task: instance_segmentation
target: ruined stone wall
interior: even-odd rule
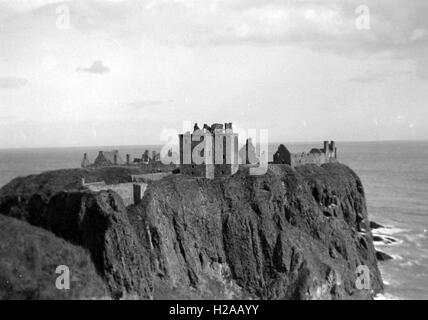
[[[329,162],[330,158],[329,159],[325,153],[319,153],[321,154],[315,153],[297,153],[295,154],[291,154],[291,166],[296,166],[308,164],[313,164],[320,165]]]
[[[142,182],[146,183],[152,181],[156,181],[160,180],[169,175],[173,173],[171,172],[157,172],[153,173],[149,173],[136,175],[131,175],[131,178],[133,182]]]
[[[214,137],[214,157],[216,165],[223,164],[238,164],[239,158],[239,149],[238,134],[223,133],[221,134],[216,134]]]
[[[132,204],[134,204],[134,184],[138,184],[140,186],[143,193],[146,189],[148,184],[146,183],[120,183],[122,184],[106,185],[87,185],[86,188],[91,191],[96,192],[111,190],[117,193],[122,199],[125,205],[128,206]]]
[[[109,166],[112,164],[103,156],[105,155],[98,155],[94,162],[94,166],[100,167],[105,166]]]
[[[194,148],[201,144],[205,140],[208,134],[204,134],[198,134],[201,138],[197,141],[192,141],[192,135],[179,135],[180,143],[180,170],[182,174],[198,177],[213,178],[216,176],[225,176],[234,174],[238,169],[238,138],[237,134],[231,134],[227,133],[223,134],[217,134],[213,136],[212,144],[212,148],[204,149],[200,156],[205,158],[204,163],[200,164],[196,164],[193,155]],[[190,155],[185,154],[190,151]],[[233,143],[233,147],[229,144]],[[216,150],[219,151],[216,155]]]

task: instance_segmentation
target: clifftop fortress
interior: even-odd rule
[[[221,176],[230,176],[237,172],[239,167],[238,158],[238,134],[233,132],[232,123],[220,124],[216,123],[211,126],[205,124],[201,130],[197,124],[195,124],[193,133],[188,132],[179,135],[180,161],[180,172],[189,175],[210,178]]]
[[[179,135],[180,159],[180,172],[192,176],[211,178],[232,175],[238,171],[240,165],[256,165],[260,162],[255,148],[252,144],[250,139],[247,140],[245,146],[238,152],[238,134],[233,132],[232,123],[220,124],[216,123],[211,126],[205,124],[201,130],[196,122],[192,133],[188,132]],[[307,164],[313,164],[320,165],[325,163],[337,161],[337,150],[335,142],[324,141],[324,147],[321,149],[314,148],[308,153],[291,153],[282,143],[274,155],[272,164],[286,164],[294,167]]]
[[[310,164],[315,164],[319,165],[330,162],[337,162],[337,149],[336,145],[334,141],[329,142],[324,140],[324,147],[320,149],[315,148],[311,149],[309,153],[291,153],[282,143],[278,148],[276,152],[273,156],[273,164],[287,164],[293,167],[301,165]]]
[[[108,151],[99,151],[98,155],[93,163],[89,161],[86,152],[80,165],[84,168],[93,168],[113,166],[137,166],[143,168],[144,172],[157,172],[182,173],[190,176],[211,178],[234,175],[240,166],[251,167],[267,164],[267,155],[262,152],[261,156],[257,153],[257,149],[252,143],[249,138],[239,152],[238,133],[233,131],[232,123],[219,124],[215,123],[210,126],[205,123],[201,129],[196,122],[192,132],[187,132],[179,135],[179,163],[174,164],[175,160],[168,165],[162,163],[159,152],[146,150],[140,158],[135,158],[131,163],[131,156],[127,153],[125,161],[121,157],[118,150]],[[334,141],[324,141],[323,149],[313,148],[309,152],[291,153],[284,144],[280,144],[277,150],[273,155],[273,161],[269,164],[284,164],[294,167],[309,164],[321,165],[327,163],[337,161],[337,147]],[[167,153],[170,160],[173,154],[171,148]],[[180,170],[175,166],[179,164]],[[265,159],[263,163],[260,158]]]

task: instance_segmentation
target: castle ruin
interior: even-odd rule
[[[118,150],[114,150],[112,151],[99,151],[99,153],[94,162],[94,166],[104,166],[121,165],[125,164],[125,163],[121,157]]]
[[[145,150],[145,151],[140,158],[135,158],[131,162],[131,155],[126,153],[126,160],[124,161],[121,156],[118,150],[114,150],[112,151],[100,151],[92,164],[89,160],[87,153],[84,153],[81,163],[81,168],[95,168],[113,166],[140,166],[144,165],[149,166],[154,168],[162,166],[161,158],[160,153],[154,150],[152,151],[152,155],[150,156],[149,150]],[[168,150],[168,156],[172,157],[172,150]]]
[[[111,166],[118,166],[137,167],[142,169],[142,174],[167,172],[172,173],[180,173],[196,177],[203,177],[211,179],[217,177],[230,176],[236,173],[240,167],[252,167],[260,165],[260,161],[256,148],[252,143],[251,139],[247,139],[245,144],[239,151],[238,133],[233,132],[232,123],[219,124],[215,123],[210,126],[205,123],[201,130],[196,123],[192,133],[188,132],[179,135],[179,171],[173,162],[168,165],[162,163],[159,152],[146,150],[140,158],[134,158],[131,163],[131,156],[127,153],[125,162],[121,157],[118,150],[108,151],[99,151],[94,163],[90,162],[85,152],[81,164],[81,168],[95,168]],[[320,165],[337,161],[337,149],[335,141],[324,141],[323,149],[313,148],[309,152],[291,153],[284,144],[280,144],[273,156],[273,161],[269,164],[284,164],[294,167],[310,164]],[[171,148],[167,154],[171,158],[173,153]]]
[[[203,130],[195,123],[193,133],[188,132],[179,135],[180,163],[180,172],[188,175],[200,177],[212,178],[222,176],[230,176],[237,172],[239,167],[238,160],[238,134],[233,132],[232,123],[219,124],[215,123],[211,127],[204,123]]]
[[[319,165],[331,162],[337,162],[337,149],[336,145],[334,141],[324,141],[324,147],[320,149],[315,148],[311,149],[309,153],[301,152],[303,153],[291,153],[282,143],[278,148],[276,152],[273,156],[273,164],[287,164],[293,167],[308,164],[314,164]]]

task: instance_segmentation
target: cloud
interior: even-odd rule
[[[91,1],[72,1],[67,3],[72,13],[71,20],[73,26],[83,32],[92,33],[100,32],[109,34],[123,44],[137,47],[143,35],[161,43],[191,46],[210,46],[243,44],[260,45],[285,45],[296,44],[309,46],[316,50],[322,49],[345,53],[354,51],[365,52],[369,54],[391,50],[402,50],[409,52],[428,44],[426,33],[428,26],[426,15],[428,4],[427,0],[367,0],[366,4],[370,11],[371,26],[369,30],[357,30],[356,23],[358,16],[355,9],[361,5],[361,0],[307,0],[303,1],[281,0],[161,0],[142,0],[104,1],[95,0]],[[40,14],[52,14],[54,4],[49,4],[36,10]],[[47,0],[39,3],[51,3]]]
[[[5,124],[9,124],[16,123],[22,119],[14,116],[0,116],[0,123]]]
[[[410,38],[410,39],[413,43],[413,41],[418,41],[426,37],[427,35],[427,30],[425,29],[416,29],[411,33]]]
[[[79,72],[87,72],[96,74],[100,74],[107,73],[111,70],[106,66],[105,66],[103,62],[99,60],[95,61],[94,61],[92,65],[90,67],[84,68],[80,67],[76,69]]]
[[[13,88],[17,88],[25,86],[28,82],[26,79],[14,77],[1,77],[0,80],[0,88],[10,89]]]
[[[349,80],[352,82],[364,83],[369,84],[383,81],[394,78],[399,78],[405,76],[413,75],[414,73],[413,71],[409,70],[398,70],[396,71],[373,72],[367,72],[369,73],[359,75]]]
[[[21,1],[0,1],[0,9],[7,12],[12,13],[17,13],[26,12],[51,4],[57,4],[62,2],[63,1],[55,0],[25,0]]]
[[[421,60],[417,62],[416,67],[417,65],[417,74],[421,79],[428,80],[428,59],[421,59]]]
[[[144,109],[148,107],[153,107],[172,102],[172,100],[140,100],[138,101],[134,101],[128,104],[128,106],[138,110],[140,109]]]

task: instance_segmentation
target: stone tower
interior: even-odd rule
[[[235,173],[238,169],[238,134],[234,133],[232,128],[232,124],[229,123],[224,126],[221,124],[213,124],[211,127],[205,124],[202,130],[195,124],[193,133],[188,132],[179,135],[180,151],[180,168],[182,173],[194,176],[209,178],[231,175]]]

